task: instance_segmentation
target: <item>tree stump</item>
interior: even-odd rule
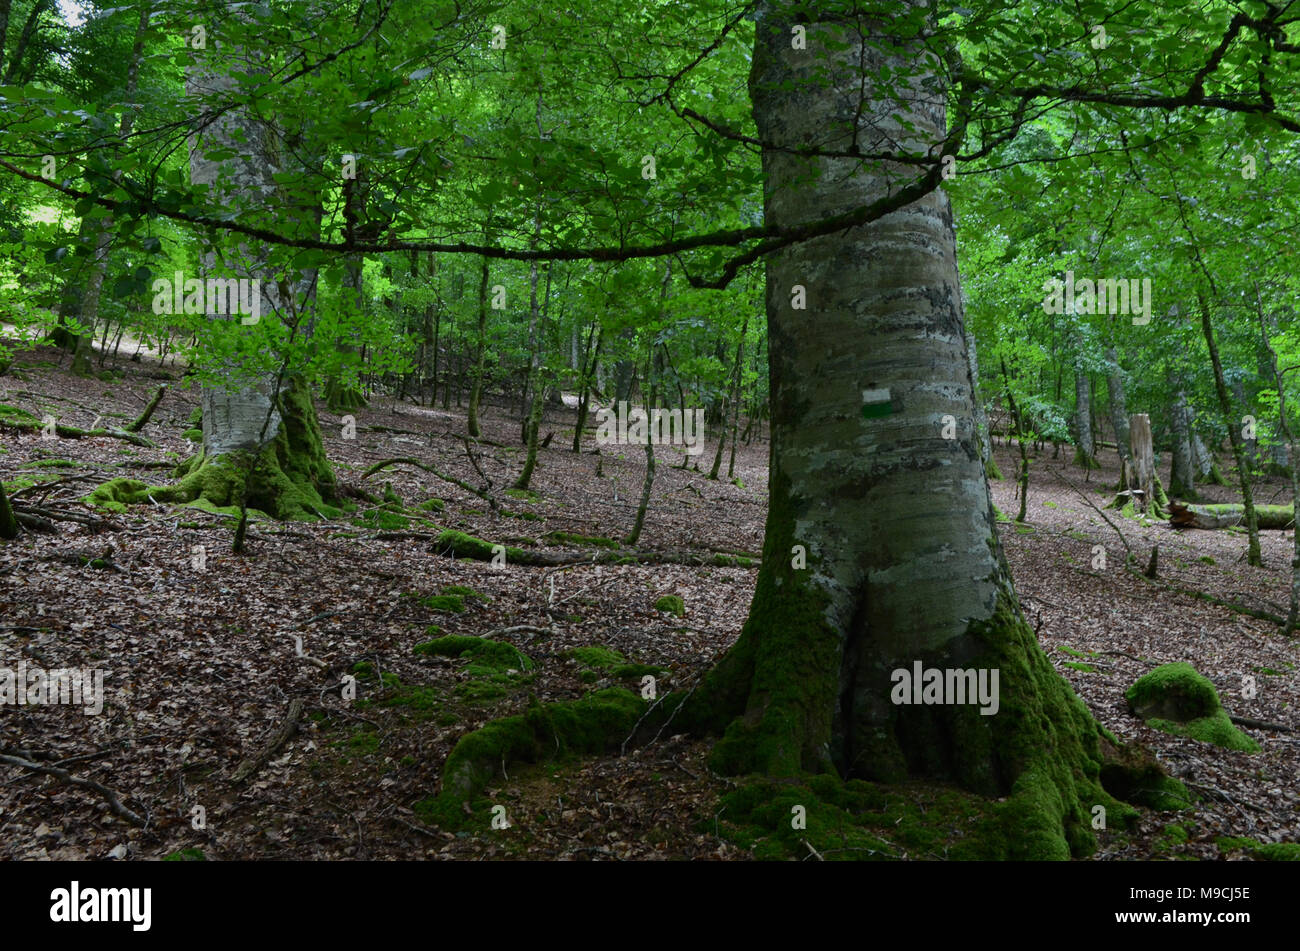
[[[1130,459],[1121,459],[1121,476],[1118,494],[1110,507],[1121,508],[1131,500],[1135,510],[1147,514],[1158,514],[1160,504],[1157,496],[1154,453],[1149,416],[1145,414],[1133,414],[1130,418]]]

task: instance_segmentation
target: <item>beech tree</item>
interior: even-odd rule
[[[978,434],[949,200],[941,189],[928,187],[919,199],[877,221],[782,249],[767,258],[767,289],[772,401],[771,490],[763,559],[751,612],[740,640],[687,705],[688,716],[727,729],[714,758],[725,770],[787,777],[813,771],[890,782],[922,775],[992,797],[1007,797],[1016,830],[1006,843],[1006,857],[1061,858],[1088,850],[1090,806],[1114,802],[1099,786],[1098,730],[1083,706],[1052,668],[1022,616],[997,535]],[[852,151],[940,156],[954,149],[946,123],[947,86],[939,54],[924,38],[933,33],[933,10],[924,1],[895,4],[888,21],[841,5],[822,6],[809,24],[796,3],[764,3],[759,10],[750,90],[763,151],[767,222],[788,229],[866,207],[913,184],[915,166],[852,157]],[[891,702],[891,672],[924,667],[999,669],[1002,708],[991,717],[965,705],[902,705]],[[797,287],[807,292],[807,310],[790,306]],[[943,438],[944,416],[957,421],[955,438]],[[798,27],[807,35],[807,49],[791,44]]]

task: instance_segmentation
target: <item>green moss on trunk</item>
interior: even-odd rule
[[[202,507],[236,513],[246,497],[247,507],[285,520],[310,520],[341,516],[335,480],[323,449],[322,438],[307,386],[295,380],[282,392],[280,402],[281,424],[273,440],[254,457],[246,452],[234,452],[211,458],[199,453],[177,470],[181,480],[170,486],[151,486],[134,479],[115,479],[96,488],[86,499],[88,503],[122,513],[127,505],[155,501],[163,503],[202,503]]]
[[[360,388],[347,384],[336,378],[332,378],[327,381],[324,391],[324,396],[327,407],[331,413],[345,413],[367,406],[368,402]]]
[[[782,515],[784,487],[774,483],[763,563],[751,612],[739,641],[676,713],[674,724],[690,730],[726,731],[713,751],[712,764],[719,772],[792,779],[810,774],[826,774],[893,784],[917,780],[943,783],[984,799],[984,812],[994,820],[981,825],[980,835],[993,837],[974,851],[1020,859],[1066,859],[1094,851],[1093,808],[1103,806],[1111,828],[1123,825],[1136,812],[1102,789],[1099,726],[1049,662],[1009,594],[1003,594],[991,618],[976,622],[934,656],[885,658],[866,653],[855,663],[845,661],[846,638],[827,618],[828,597],[806,580],[813,572],[792,565],[792,520]],[[926,667],[999,670],[999,709],[985,716],[975,704],[891,705],[890,670],[909,667],[919,658]]]
[[[18,525],[15,514],[2,482],[0,482],[0,539],[10,540],[16,538],[18,534]]]

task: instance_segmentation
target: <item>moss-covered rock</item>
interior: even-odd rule
[[[1210,681],[1184,661],[1160,666],[1137,680],[1125,694],[1131,711],[1155,729],[1236,750],[1253,753],[1259,751],[1259,745],[1234,725],[1222,708],[1218,695]]]
[[[1212,715],[1221,708],[1218,696],[1212,683],[1186,662],[1177,662],[1160,666],[1138,679],[1125,694],[1131,712],[1143,719],[1156,717],[1180,721],[1187,721]]]

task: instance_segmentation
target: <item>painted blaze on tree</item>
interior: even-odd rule
[[[1065,858],[1094,848],[1090,821],[1094,804],[1131,815],[1101,789],[1098,726],[1064,680],[1057,675],[1022,617],[997,533],[978,440],[949,201],[938,190],[870,224],[786,247],[766,259],[772,424],[770,502],[762,566],[751,611],[739,641],[687,703],[682,713],[693,725],[726,729],[713,754],[718,769],[782,777],[817,771],[886,783],[924,777],[987,796],[999,838],[988,854],[1011,858]],[[870,204],[921,175],[916,165],[797,155],[794,150],[924,153],[944,140],[946,87],[938,56],[917,40],[932,19],[924,3],[899,2],[874,19],[849,5],[768,2],[759,9],[749,90],[764,151],[766,220],[783,227],[824,219]],[[891,673],[918,664],[927,669],[1000,671],[997,714],[984,716],[978,703],[893,703]],[[790,307],[795,284],[807,288],[807,310]],[[942,438],[943,416],[958,420],[956,438]],[[791,39],[805,25],[806,50]],[[791,551],[806,546],[806,569]]]

